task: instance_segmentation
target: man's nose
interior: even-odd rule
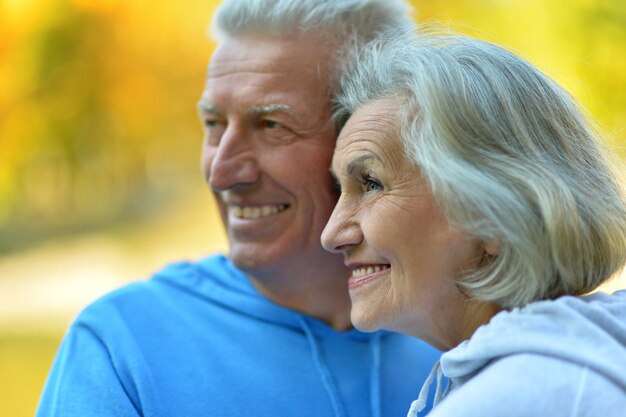
[[[328,251],[334,253],[345,253],[357,247],[363,240],[363,233],[356,218],[347,205],[340,198],[323,231],[321,237],[322,246]]]
[[[221,137],[220,142],[213,150],[205,150],[209,153],[214,153],[204,162],[210,165],[205,168],[208,175],[207,180],[209,184],[214,191],[222,191],[242,185],[254,183],[259,179],[260,175],[259,165],[252,138],[239,129],[229,126]]]

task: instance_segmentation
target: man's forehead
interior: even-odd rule
[[[312,41],[316,38],[298,37],[294,39],[272,38],[246,38],[226,39],[220,43],[212,58],[201,102],[217,107],[203,107],[214,113],[219,110],[218,114],[264,114],[274,112],[292,116],[304,124],[326,124],[331,105],[330,100],[329,51]]]
[[[209,64],[208,71],[208,77],[218,77],[224,74],[239,73],[245,74],[247,72],[261,74],[281,74],[289,75],[296,71],[302,76],[313,75],[318,75],[328,70],[329,58],[335,53],[335,48],[327,42],[320,41],[319,36],[275,37],[252,37],[248,35],[241,37],[225,39],[218,44]]]

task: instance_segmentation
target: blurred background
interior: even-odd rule
[[[0,414],[13,417],[32,416],[57,346],[73,317],[89,302],[104,293],[127,282],[145,278],[166,263],[226,250],[225,238],[212,200],[198,169],[201,135],[196,108],[213,45],[207,36],[208,22],[218,1],[192,0],[161,2],[142,0],[0,0]],[[455,29],[510,47],[559,81],[581,101],[606,132],[606,145],[621,158],[620,169],[624,169],[626,117],[626,8],[623,0],[414,0],[417,21],[437,21]],[[605,289],[626,288],[626,280],[620,276]]]

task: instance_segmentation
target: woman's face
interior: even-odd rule
[[[442,349],[452,347],[466,337],[468,315],[468,299],[455,285],[456,280],[477,266],[483,253],[482,244],[449,225],[442,210],[434,200],[428,185],[420,171],[406,156],[399,136],[397,110],[402,103],[396,99],[383,99],[368,104],[360,109],[351,117],[339,136],[332,163],[332,170],[341,187],[341,196],[322,235],[322,244],[329,251],[343,253],[345,263],[352,271],[349,286],[352,308],[351,318],[354,325],[361,330],[368,331],[384,328],[414,335]]]

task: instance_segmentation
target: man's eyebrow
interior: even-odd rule
[[[364,165],[366,161],[373,160],[378,161],[382,163],[382,160],[376,155],[369,153],[357,157],[349,162],[345,169],[346,174],[349,176],[353,175],[356,170]]]
[[[296,112],[289,106],[285,104],[266,104],[262,105],[252,106],[247,112],[248,114],[255,115],[271,113],[278,112],[284,112],[292,116],[297,118]]]
[[[200,100],[197,104],[198,109],[201,111],[208,113],[219,114],[221,113],[219,109],[216,105]]]
[[[285,104],[266,104],[264,105],[260,105],[254,106],[248,109],[247,113],[251,115],[255,115],[266,114],[276,112],[284,112],[296,118],[297,118],[296,112],[289,106]],[[200,100],[197,104],[198,109],[203,112],[215,114],[221,114],[219,107],[213,104]]]

